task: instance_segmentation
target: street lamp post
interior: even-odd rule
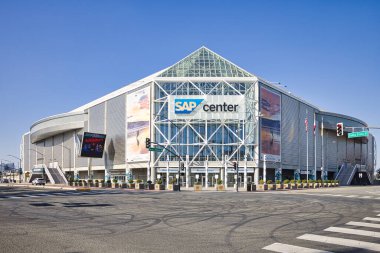
[[[29,150],[35,151],[37,153],[41,155],[43,160],[43,164],[45,165],[45,159],[44,154],[34,149],[29,148]],[[45,180],[44,169],[43,167],[42,174],[42,176]]]
[[[178,191],[180,191],[180,177],[181,161],[180,150],[179,152],[180,146],[180,142],[182,139],[182,134],[180,130],[180,127],[171,120],[167,118],[165,118],[169,123],[173,125],[178,129],[177,138],[177,142],[178,148],[177,152],[178,160],[178,177],[177,181],[178,187]],[[161,117],[163,116],[158,114],[154,114],[152,115]]]
[[[18,159],[19,163],[18,166],[19,164],[18,168],[19,178],[19,183],[21,183],[21,159],[18,157],[11,155],[7,155],[16,159]]]

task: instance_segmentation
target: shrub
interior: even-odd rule
[[[275,184],[281,184],[281,181],[279,180],[274,181],[277,183]]]
[[[302,180],[302,183],[307,183],[307,180],[303,179],[305,180]]]
[[[141,183],[143,181],[141,179],[137,179],[136,181],[137,183]]]
[[[200,183],[199,181],[194,184],[196,185],[201,185],[201,181]]]
[[[284,184],[289,184],[290,181],[287,179],[285,181],[284,179]]]
[[[162,184],[162,179],[158,179],[156,182],[156,184]]]
[[[272,180],[267,180],[267,184],[272,184]]]
[[[134,180],[133,182],[133,179],[129,179],[128,182],[129,184],[133,184]]]
[[[320,179],[316,181],[319,183],[322,183],[322,180]]]
[[[93,181],[94,180],[90,179],[89,178],[88,183],[92,183]]]
[[[111,182],[111,180],[109,178],[107,181],[107,184],[110,184]]]
[[[175,184],[176,183],[176,179],[172,178],[174,179],[171,179],[169,183],[171,184]]]
[[[147,184],[151,185],[149,184],[152,184],[152,182],[153,181],[149,180],[148,179]]]
[[[117,183],[118,180],[117,179],[113,179],[112,181],[113,183]]]
[[[223,183],[224,182],[220,179],[218,179],[217,182],[218,185],[222,185]]]
[[[102,183],[103,185],[104,181],[103,179],[99,181],[101,182],[99,183]]]
[[[301,183],[301,180],[297,180],[297,183]]]
[[[294,184],[295,182],[295,180],[293,178],[290,182]]]
[[[99,183],[99,180],[97,179],[96,178],[95,183]]]
[[[259,180],[259,184],[264,184],[264,180]]]

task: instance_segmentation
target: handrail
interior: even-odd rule
[[[343,163],[340,168],[340,169],[337,174],[335,178],[335,180],[337,180],[343,169],[344,168],[348,166],[344,166],[348,163]]]
[[[350,182],[351,183],[352,180],[355,173],[356,173],[357,167],[357,163],[352,171],[350,176],[347,182],[347,184],[348,186]]]

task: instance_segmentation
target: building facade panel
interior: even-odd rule
[[[53,159],[56,163],[57,161],[59,165],[62,169],[63,161],[62,163],[63,146],[62,148],[63,140],[63,134],[58,134],[60,135],[55,135],[53,138]]]
[[[284,95],[282,97],[282,136],[281,141],[282,161],[282,165],[288,168],[298,169],[299,165],[299,126],[299,102],[293,99],[288,96]]]
[[[74,142],[74,131],[68,131],[70,132],[65,132],[63,135],[63,158],[63,165],[62,167],[66,169],[73,168],[74,160],[75,157],[73,156]]]
[[[112,170],[113,164],[125,164],[125,140],[126,128],[126,112],[125,108],[126,104],[126,95],[124,94],[117,97],[107,101],[106,124],[106,135],[107,133],[106,141],[105,158],[106,166],[110,166]]]

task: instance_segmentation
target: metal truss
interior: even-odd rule
[[[177,81],[174,77],[172,81],[154,81],[154,101],[153,131],[154,141],[180,155],[183,162],[186,155],[191,153],[189,165],[195,165],[206,158],[200,154],[206,153],[209,161],[215,161],[219,162],[221,167],[226,162],[238,159],[243,159],[246,154],[247,160],[254,160],[258,139],[258,111],[257,107],[258,103],[256,93],[258,90],[258,84],[257,80],[243,81],[239,80],[233,81],[220,79],[213,81],[208,80],[203,82],[198,79],[193,81],[192,79]],[[172,95],[244,95],[246,108],[245,117],[238,120],[216,120],[182,119],[168,120],[168,97]],[[153,166],[158,167],[160,162],[166,160],[167,153],[163,152],[154,157],[153,162]],[[173,156],[170,160],[178,159]],[[243,152],[243,155],[236,155]],[[178,136],[182,136],[180,141]],[[224,158],[227,154],[227,160]]]

